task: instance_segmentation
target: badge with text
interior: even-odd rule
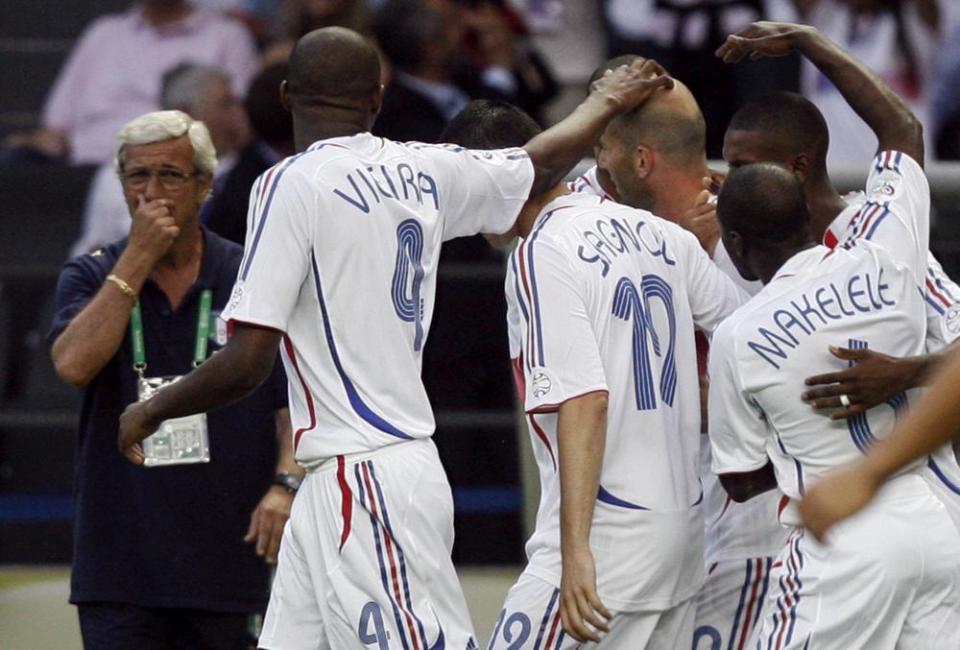
[[[209,440],[206,414],[197,414],[189,416],[170,419],[163,422],[155,433],[141,442],[145,460],[143,465],[150,467],[210,462]],[[179,375],[170,377],[141,377],[138,381],[138,397],[140,401],[145,401],[163,388],[180,380]]]

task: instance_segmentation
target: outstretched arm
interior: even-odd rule
[[[590,95],[564,120],[530,140],[524,148],[528,153],[535,169],[535,178],[530,194],[536,195],[554,187],[583,158],[591,154],[595,145],[609,122],[618,115],[635,109],[648,99],[658,88],[672,89],[673,81],[659,64],[652,60],[640,59],[629,66],[625,65],[608,73],[596,82]]]
[[[728,63],[738,62],[745,57],[752,59],[783,56],[797,51],[807,58],[833,83],[851,107],[870,127],[878,139],[879,151],[894,150],[903,152],[923,165],[923,146],[922,125],[899,96],[868,68],[812,26],[761,21],[751,25],[737,34],[729,36],[715,54]]]
[[[942,371],[938,375],[925,398],[911,409],[906,417],[897,424],[889,435],[872,447],[864,459],[825,478],[811,487],[799,505],[804,524],[819,539],[823,540],[826,531],[835,524],[864,508],[873,498],[884,481],[909,464],[931,453],[953,438],[960,430],[960,354],[952,354]]]

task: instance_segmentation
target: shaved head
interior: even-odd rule
[[[826,176],[826,156],[829,144],[829,135],[826,123],[820,111],[812,102],[798,94],[789,92],[779,92],[758,97],[747,102],[731,117],[725,140],[725,148],[731,143],[731,157],[725,151],[724,156],[728,163],[773,162],[785,163],[802,153],[808,154],[815,174]]]
[[[633,149],[640,145],[645,145],[654,149],[663,157],[681,166],[703,162],[705,155],[706,125],[701,111],[689,88],[675,79],[671,90],[657,90],[649,100],[634,111],[618,117],[607,127],[611,135],[629,149]]]
[[[320,105],[327,104],[363,108],[363,103],[370,100],[372,93],[380,86],[380,63],[376,50],[363,36],[351,30],[340,27],[326,27],[311,32],[299,39],[291,55],[287,79],[288,91],[296,103]]]
[[[776,243],[799,239],[808,235],[810,217],[800,182],[793,173],[779,165],[771,163],[756,163],[743,166],[731,171],[721,189],[718,199],[717,217],[725,230],[738,232],[749,240],[767,243]]]

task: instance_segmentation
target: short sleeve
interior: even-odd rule
[[[438,189],[444,216],[443,240],[483,233],[504,233],[512,227],[529,195],[534,180],[534,170],[528,154],[520,148],[486,151],[476,151],[448,145],[424,145],[424,150],[437,164],[440,185]]]
[[[69,261],[64,266],[58,280],[55,296],[55,312],[46,338],[51,344],[64,331],[75,316],[80,313],[101,288],[105,274],[93,263],[91,255],[85,255]]]
[[[705,332],[713,332],[721,322],[749,299],[748,294],[739,286],[710,259],[695,237],[690,232],[680,231],[677,243],[685,250],[683,256],[686,261],[687,282],[691,310],[695,325]]]
[[[914,270],[917,284],[923,286],[929,245],[930,215],[930,191],[927,179],[918,163],[905,153],[894,151],[881,151],[874,159],[866,185],[866,201],[850,222],[846,231],[840,239],[840,245],[849,248],[856,245],[857,240],[868,240],[887,249],[895,260]]]
[[[743,387],[736,363],[733,330],[723,325],[717,332],[712,342],[709,364],[710,384],[708,405],[709,425],[708,431],[712,450],[712,470],[717,474],[750,472],[761,468],[767,464],[766,444],[768,437],[767,424],[761,409]]]
[[[546,412],[554,410],[567,400],[595,391],[607,391],[607,385],[595,331],[588,313],[584,296],[576,275],[558,248],[533,236],[525,241],[515,253],[519,278],[522,289],[519,305],[527,323],[522,340],[526,394],[525,410],[529,412]]]
[[[226,321],[238,321],[271,328],[285,332],[304,283],[308,278],[311,261],[312,229],[311,224],[317,200],[307,177],[292,165],[297,157],[289,158],[265,172],[257,180],[251,190],[244,255],[230,300],[222,316]]]

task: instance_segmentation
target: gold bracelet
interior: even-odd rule
[[[114,284],[128,297],[135,301],[137,300],[137,293],[127,282],[112,273],[106,276],[106,281],[112,282]]]

